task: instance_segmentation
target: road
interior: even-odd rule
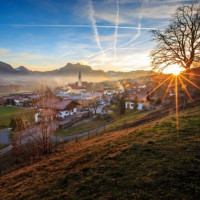
[[[21,135],[21,144],[25,144],[29,142],[34,140],[36,138],[42,138],[42,132],[40,127],[38,126],[34,126],[36,127],[31,128],[27,131],[23,132]],[[66,141],[67,140],[71,140],[87,135],[103,129],[105,129],[103,128],[109,125],[108,123],[107,125],[101,126],[92,130],[80,133],[76,135],[66,136],[62,137],[58,136],[54,136],[53,139],[54,142],[59,142],[62,140]],[[12,150],[13,146],[10,143],[9,139],[9,135],[10,133],[8,129],[2,129],[4,130],[0,130],[0,139],[3,144],[10,144],[9,146],[1,150],[0,151],[0,155],[1,155],[11,150]],[[108,103],[99,106],[96,113],[98,114],[102,113],[104,107],[110,104]],[[52,128],[56,130],[58,128],[56,123],[56,125],[53,127],[49,127],[48,130],[49,133],[52,129]]]
[[[110,123],[99,127],[92,130],[87,131],[80,133],[76,135],[66,136],[60,137],[62,136],[55,136],[54,135],[53,140],[56,144],[57,141],[58,143],[63,142],[70,140],[76,140],[74,139],[79,138],[92,133],[102,130],[107,126],[111,124]],[[0,155],[2,155],[6,153],[11,150],[12,150],[13,147],[14,146],[10,145],[9,146],[1,150],[0,151]],[[33,140],[33,136],[31,135],[26,135],[26,136],[26,137],[22,139],[22,144],[25,144],[31,140]],[[32,127],[32,132],[30,129],[28,133],[28,134],[32,134],[35,134],[37,131],[37,136],[40,137],[38,134],[40,133],[39,129],[38,127],[34,127],[33,129]],[[23,138],[25,136],[24,134],[27,134],[27,133],[23,133],[23,134]]]
[[[9,140],[9,135],[10,133],[8,128],[4,129],[0,129],[0,143],[5,144],[9,144],[10,143]]]
[[[0,151],[0,155],[2,155],[12,150],[13,148],[13,146],[11,145],[7,146],[9,147],[4,148],[1,150]]]

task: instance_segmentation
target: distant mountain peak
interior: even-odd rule
[[[65,66],[57,70],[62,71],[80,71],[78,70],[87,71],[92,71],[92,68],[89,66],[80,64],[80,63],[73,64],[71,63],[67,63]]]
[[[14,69],[21,72],[29,72],[30,70],[23,66],[21,66],[17,68]]]
[[[15,71],[12,67],[12,66],[6,63],[0,61],[0,72],[5,73],[13,73]]]

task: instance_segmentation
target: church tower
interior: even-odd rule
[[[82,82],[81,71],[79,71],[78,84],[79,87],[82,87]]]

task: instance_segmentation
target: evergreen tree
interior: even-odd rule
[[[134,100],[134,111],[137,111],[138,109],[138,97],[136,96]]]
[[[124,96],[120,99],[119,106],[119,114],[121,118],[121,114],[122,116],[125,112],[125,100]]]
[[[15,106],[16,105],[14,100],[12,99],[7,99],[5,103],[5,105],[10,105]]]

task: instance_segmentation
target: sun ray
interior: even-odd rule
[[[200,74],[190,73],[183,72],[185,73],[182,74],[185,74],[195,76],[200,76]]]
[[[178,79],[176,75],[175,78],[175,97],[176,111],[176,127],[178,140],[180,140],[179,131],[179,117],[178,110],[179,112],[178,107]]]
[[[165,92],[164,97],[163,95],[162,101],[162,103],[165,98],[173,82],[175,77],[173,76],[171,79],[166,91]]]
[[[180,75],[181,77],[191,84],[195,87],[199,89],[200,91],[200,87],[198,86],[187,78],[182,75]]]
[[[148,96],[154,92],[160,87],[168,80],[174,75],[171,75],[168,77],[162,82],[157,86],[149,93],[144,97],[144,99],[148,97]]]
[[[190,99],[192,101],[194,100],[192,98],[184,83],[180,76],[178,76],[179,80],[180,81],[183,88]]]

